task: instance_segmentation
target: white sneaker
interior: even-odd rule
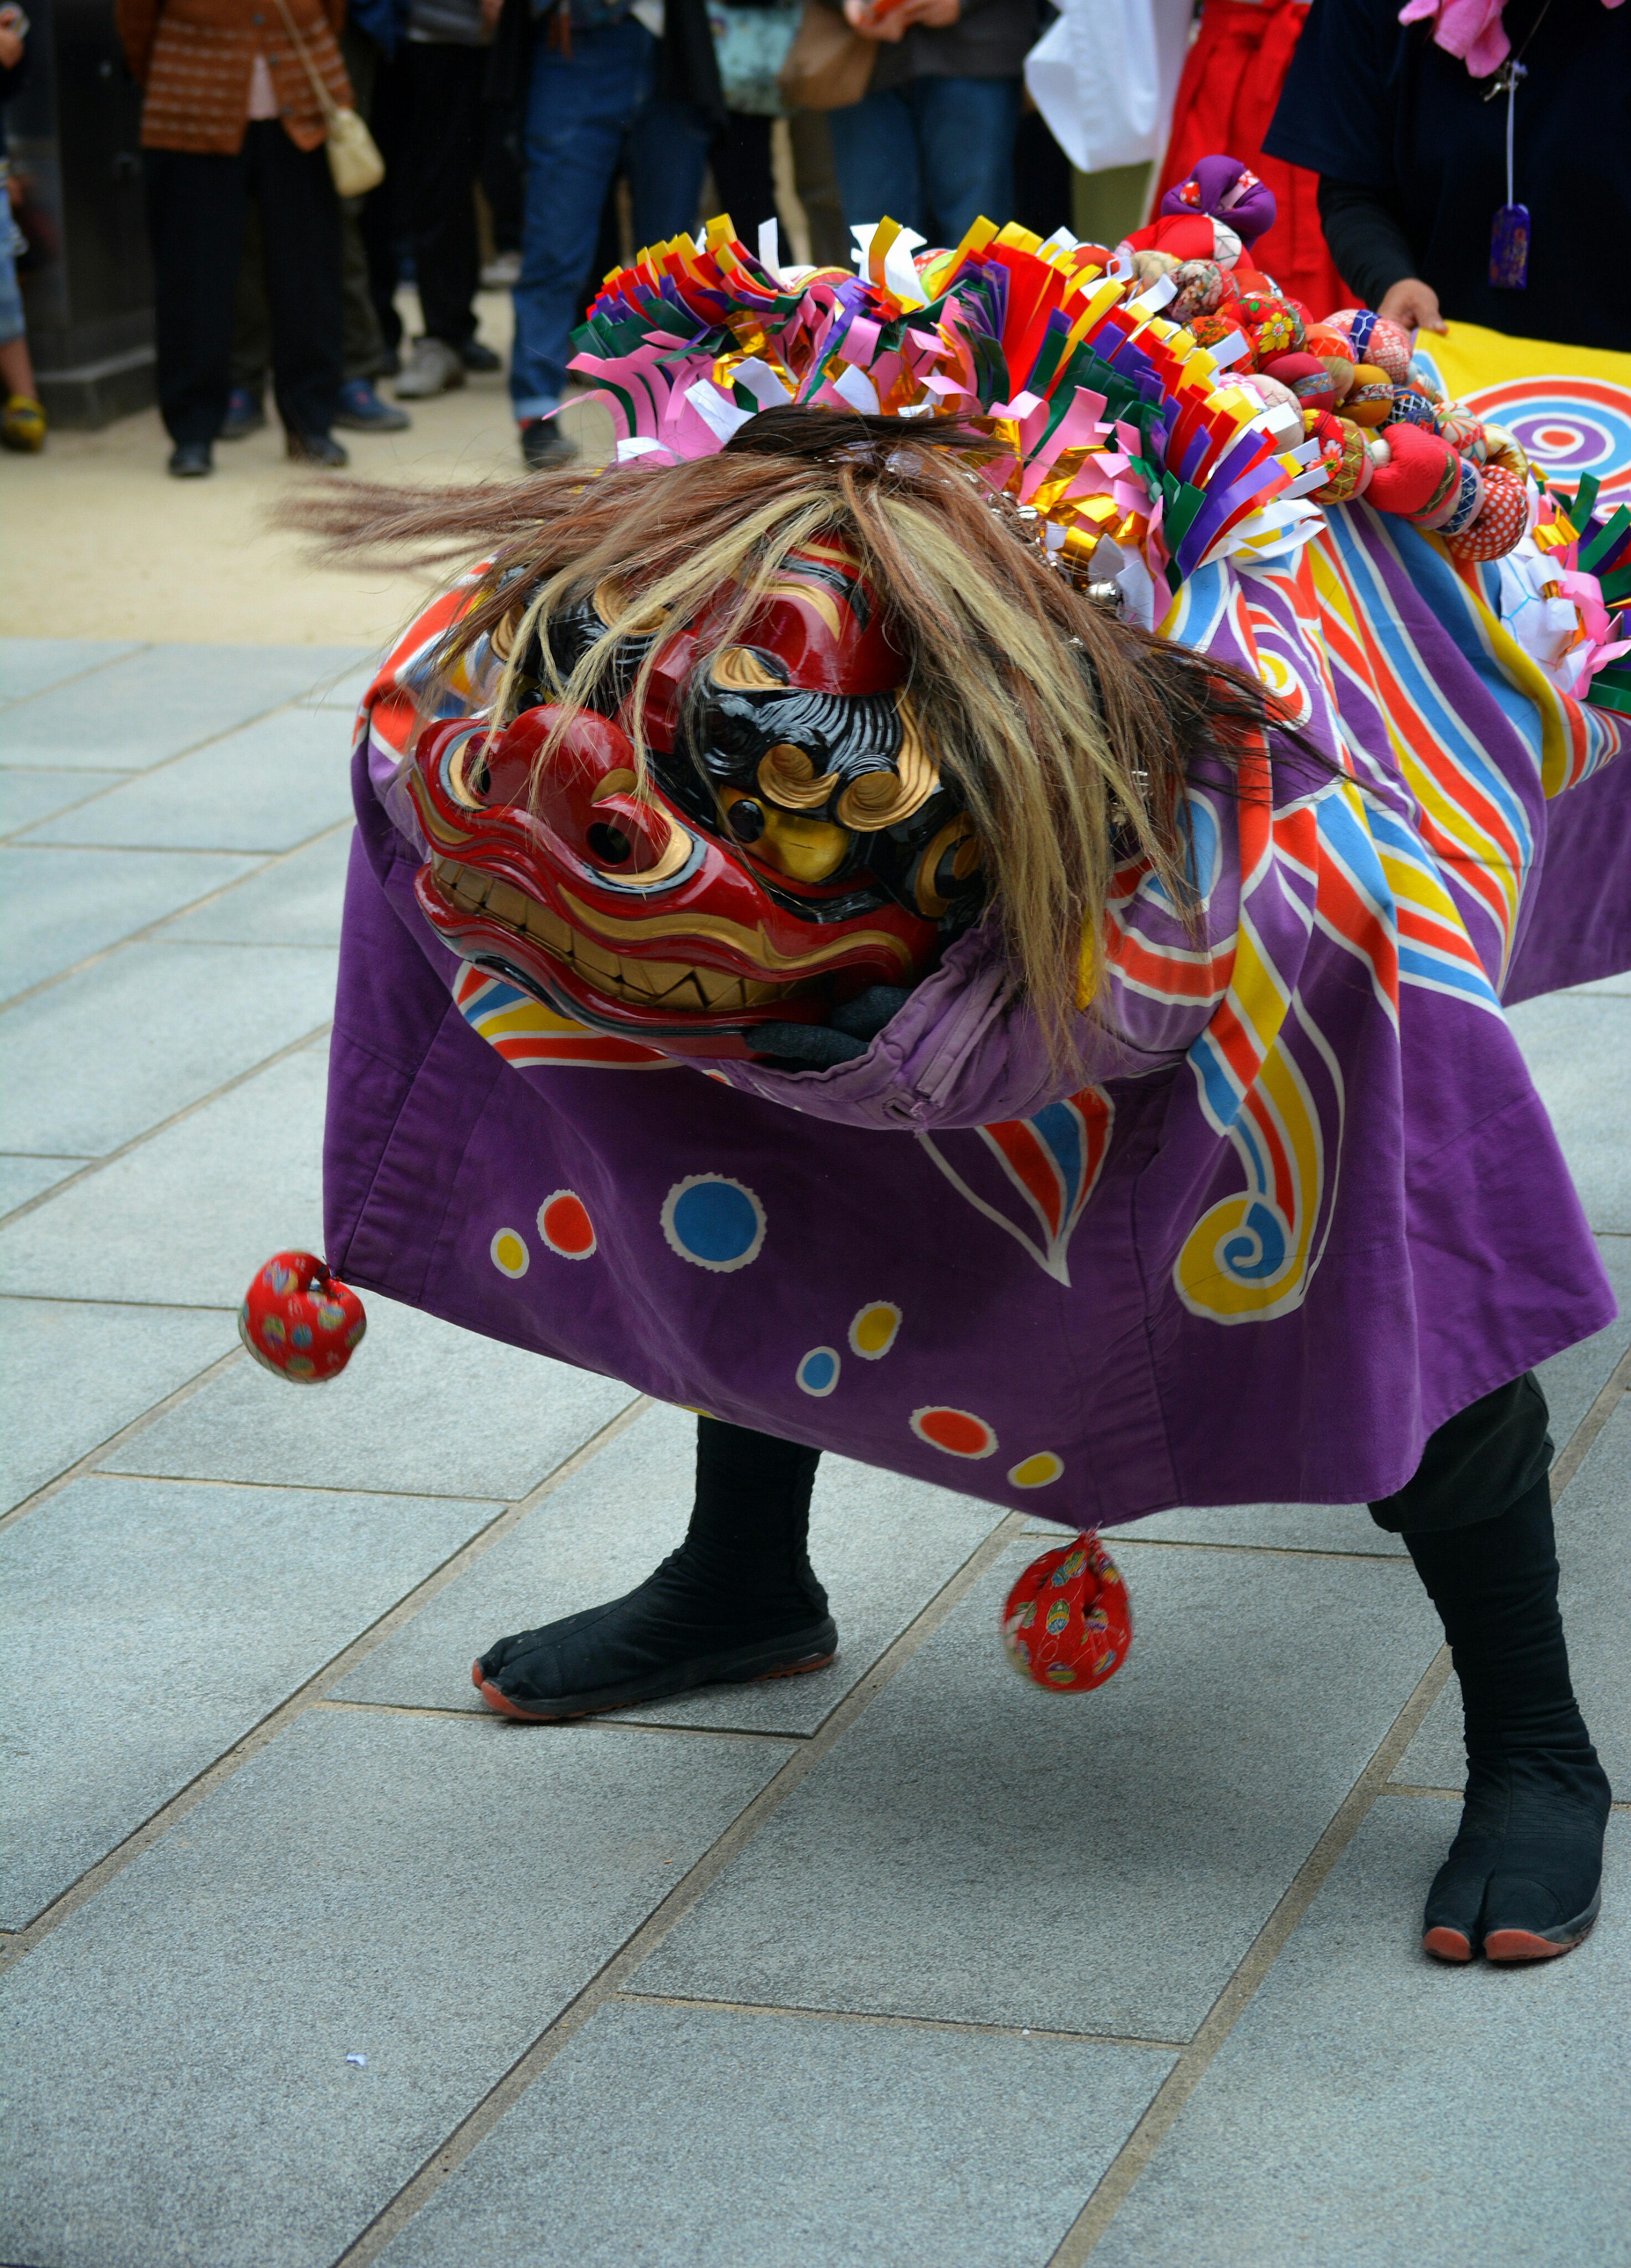
[[[512,289],[520,280],[521,255],[519,250],[500,251],[491,261],[483,266],[480,272],[480,284],[483,290]]]
[[[395,381],[395,391],[398,399],[423,399],[461,387],[465,383],[465,367],[458,352],[441,340],[427,336],[415,342],[410,357]]]

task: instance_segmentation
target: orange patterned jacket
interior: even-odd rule
[[[277,94],[282,123],[297,147],[311,151],[326,140],[326,124],[306,70],[293,48],[276,0],[115,0],[115,21],[129,67],[145,91],[141,137],[143,147],[231,155],[241,147],[248,116],[250,79],[256,53],[265,55]],[[353,98],[336,37],[344,19],[344,0],[288,0],[289,11],[310,58],[338,107],[353,107]]]

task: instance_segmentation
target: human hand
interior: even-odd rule
[[[480,9],[482,24],[484,30],[490,33],[496,29],[502,10],[503,0],[480,0]]]
[[[1418,328],[1443,335],[1447,328],[1441,316],[1437,294],[1431,286],[1417,277],[1406,277],[1394,284],[1385,294],[1376,312],[1381,316],[1413,333]]]
[[[9,27],[0,24],[0,67],[9,70],[16,66],[24,53],[24,40]]]
[[[844,10],[846,20],[863,37],[894,44],[913,26],[921,24],[927,28],[945,28],[959,20],[962,0],[845,0]]]

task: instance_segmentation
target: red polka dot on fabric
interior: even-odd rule
[[[598,1241],[586,1205],[573,1191],[560,1190],[549,1197],[539,1208],[537,1221],[538,1232],[548,1248],[558,1256],[571,1259],[585,1259],[594,1255]]]
[[[947,1406],[933,1406],[916,1410],[910,1420],[913,1432],[926,1443],[950,1454],[977,1460],[993,1454],[998,1446],[996,1432],[987,1422],[971,1413]]]

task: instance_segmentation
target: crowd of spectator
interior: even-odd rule
[[[801,0],[114,0],[119,35],[144,94],[142,139],[155,275],[159,397],[177,478],[210,474],[215,446],[264,427],[269,392],[292,459],[336,468],[349,460],[336,431],[398,432],[410,423],[407,408],[501,365],[478,335],[477,293],[486,275],[513,285],[515,321],[508,383],[524,463],[537,469],[569,461],[575,448],[557,422],[574,329],[597,277],[631,247],[695,230],[705,202],[732,215],[749,241],[777,210],[771,128],[783,106],[778,76],[798,31]],[[830,11],[874,51],[859,100],[793,114],[786,144],[816,263],[849,264],[851,225],[889,214],[937,241],[955,241],[978,214],[1011,215],[1024,56],[1038,33],[1037,0],[808,0]],[[350,110],[371,130],[384,176],[362,195],[330,160],[335,113]],[[410,277],[417,288],[421,330],[404,338],[397,292]],[[1048,229],[1067,218],[1067,173],[1059,160],[1056,210],[1040,217]]]

